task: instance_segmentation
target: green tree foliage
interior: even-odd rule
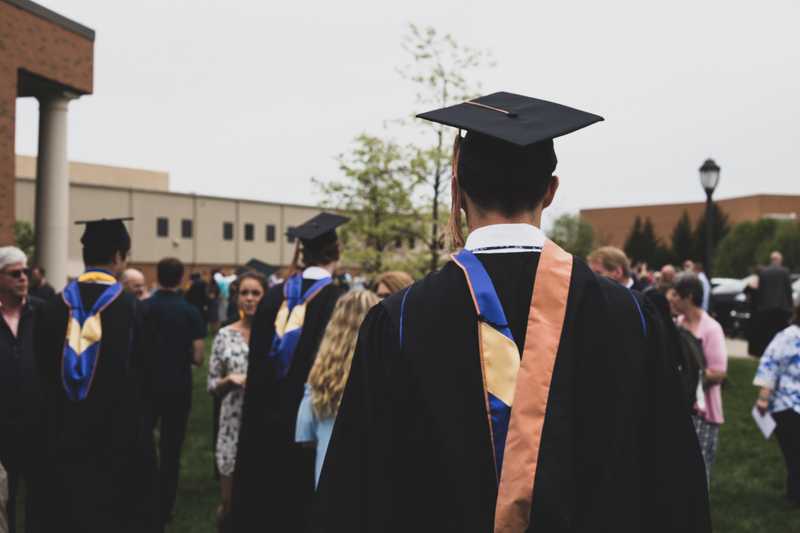
[[[567,251],[576,256],[585,258],[590,253],[594,247],[594,232],[592,226],[577,215],[567,213],[560,216],[555,220],[548,234],[549,238]]]
[[[407,157],[407,150],[391,141],[364,134],[357,137],[351,153],[338,156],[339,166],[342,173],[342,179],[326,182],[314,180],[324,196],[323,205],[347,212],[352,220],[342,228],[341,234],[344,245],[344,258],[347,263],[359,265],[367,274],[383,270],[385,256],[396,250],[396,243],[406,244],[411,240],[422,238],[420,222],[412,202],[412,196],[416,181],[413,169],[416,164],[414,158]]]
[[[716,203],[712,203],[713,224],[712,225],[712,254],[716,257],[716,251],[719,244],[730,230],[730,225],[728,220],[728,216]],[[703,261],[705,257],[706,235],[706,217],[704,212],[697,224],[694,231],[693,240],[695,244],[694,252],[692,258],[699,261]],[[715,272],[716,275],[716,266],[714,266]]]
[[[735,225],[719,243],[715,256],[715,275],[726,277],[743,277],[753,272],[755,265],[766,263],[769,253],[773,248],[780,223],[771,219],[762,219],[755,222],[747,221]]]
[[[466,74],[481,67],[493,65],[486,51],[477,50],[461,45],[449,34],[442,35],[431,27],[422,28],[410,23],[408,33],[404,38],[403,47],[411,56],[413,63],[399,70],[402,77],[416,84],[418,111],[445,106],[475,97],[480,89],[479,85],[470,83]],[[425,171],[423,175],[428,188],[426,199],[430,206],[430,223],[427,244],[430,254],[429,271],[438,269],[440,255],[444,241],[442,231],[444,218],[441,213],[449,181],[451,150],[451,141],[445,138],[445,126],[425,122],[423,126],[432,132],[432,145],[417,152],[417,158],[425,163],[418,166]]]
[[[30,222],[18,221],[14,225],[14,231],[16,246],[22,250],[28,257],[30,263],[32,263],[34,259],[34,255],[35,235],[33,226]]]
[[[641,217],[636,216],[634,223],[628,236],[624,244],[623,249],[628,257],[633,261],[642,256],[643,252],[642,239],[643,241],[642,222]]]
[[[777,250],[783,254],[784,261],[784,265],[794,272],[800,271],[800,222],[788,221],[778,222],[776,231],[773,239],[764,246],[759,246],[757,259],[762,263],[766,263],[771,252]]]
[[[631,231],[624,245],[624,251],[633,264],[640,263],[645,263],[652,268],[659,268],[665,264],[672,262],[673,256],[672,252],[669,247],[663,244],[660,239],[656,236],[652,220],[648,216],[643,223],[641,219],[638,215],[634,221]]]
[[[672,232],[671,238],[672,254],[677,262],[681,262],[686,259],[693,257],[695,246],[691,223],[688,213],[685,209],[682,215]]]

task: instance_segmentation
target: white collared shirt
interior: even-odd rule
[[[304,269],[302,276],[305,279],[315,280],[319,280],[331,277],[331,273],[327,270],[323,268],[316,266],[312,266]]]
[[[537,227],[529,224],[516,223],[514,224],[497,224],[485,226],[476,229],[468,235],[464,248],[476,254],[481,253],[501,253],[540,252],[545,243],[546,237],[543,231]]]

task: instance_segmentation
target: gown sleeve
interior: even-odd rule
[[[390,369],[387,363],[398,356],[399,343],[396,329],[383,305],[377,305],[370,311],[361,327],[349,377],[337,417],[321,475],[315,510],[313,531],[322,532],[348,531],[353,533],[392,530],[385,520],[392,515],[390,507],[392,501],[389,471],[393,442],[391,430],[392,411]]]
[[[650,519],[650,531],[661,533],[680,531],[703,533],[711,531],[708,496],[703,459],[692,422],[683,400],[681,383],[674,356],[664,348],[670,346],[665,337],[665,332],[651,304],[644,302],[643,309],[648,325],[644,399],[648,415],[642,431],[643,481],[643,491],[647,494],[642,511],[642,516]]]
[[[576,531],[646,531],[650,533],[711,532],[704,468],[688,407],[684,399],[675,359],[655,307],[639,294],[605,286],[599,294],[592,294],[578,314],[583,334],[578,349],[580,354],[576,377],[575,463],[577,496]],[[618,494],[630,494],[629,513],[619,514]]]

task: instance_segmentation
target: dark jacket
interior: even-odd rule
[[[756,306],[756,311],[764,311],[777,309],[791,311],[793,305],[792,296],[791,281],[789,271],[785,267],[772,265],[761,270],[758,275],[759,281],[755,304]]]
[[[5,320],[0,319],[0,430],[1,440],[5,440],[12,435],[28,440],[36,438],[35,433],[41,425],[42,415],[42,404],[40,382],[37,371],[33,348],[34,331],[34,312],[41,302],[38,298],[29,297],[22,310],[17,336],[14,336]]]

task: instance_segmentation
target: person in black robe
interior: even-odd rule
[[[459,246],[461,202],[465,207],[470,234],[464,246],[486,272],[508,321],[506,326],[477,316],[471,286],[455,261],[372,309],[362,326],[352,366],[321,476],[312,529],[317,532],[570,532],[709,532],[710,522],[703,464],[689,414],[684,404],[674,359],[666,353],[656,310],[636,292],[594,274],[583,260],[573,257],[563,322],[551,375],[533,377],[550,382],[543,394],[545,407],[539,416],[538,444],[532,469],[506,470],[513,441],[496,441],[493,396],[487,394],[479,344],[484,327],[507,327],[525,366],[529,350],[548,339],[525,337],[537,314],[529,315],[538,276],[554,279],[549,266],[539,272],[539,262],[555,248],[538,228],[542,209],[552,203],[558,184],[552,139],[601,119],[573,109],[508,93],[497,93],[422,117],[468,130],[466,138],[457,137],[454,158],[452,235]],[[520,519],[516,526],[498,526],[499,492],[506,478],[529,473],[534,481],[522,484],[522,498],[510,507]],[[512,430],[519,398],[537,387],[528,380],[516,383],[516,397],[510,411]],[[498,442],[506,447],[500,472],[496,455]]]
[[[249,351],[248,372],[235,468],[231,519],[235,533],[270,531],[292,532],[304,530],[314,489],[314,452],[295,442],[295,428],[298,409],[303,396],[304,387],[321,339],[336,302],[344,291],[332,281],[332,274],[339,257],[339,243],[334,229],[348,219],[335,215],[323,213],[287,233],[292,238],[299,238],[302,244],[302,280],[299,293],[306,295],[316,284],[326,284],[306,301],[305,318],[288,368],[282,368],[273,350],[277,319],[286,300],[286,286],[289,280],[271,288],[261,301],[253,323]]]
[[[35,352],[42,382],[46,415],[46,452],[43,470],[45,496],[44,531],[145,533],[157,530],[155,451],[149,419],[152,366],[148,359],[146,324],[135,297],[124,292],[115,279],[124,269],[131,239],[120,219],[88,222],[81,241],[86,272],[61,295],[40,307],[36,317]],[[71,364],[66,352],[74,343],[66,340],[69,320],[71,329],[76,326],[67,303],[70,290],[79,294],[83,309],[90,310],[99,299],[115,294],[98,312],[101,334],[94,364],[79,381],[64,365]],[[86,342],[90,345],[97,336],[84,328]],[[88,347],[78,358],[89,357]]]

